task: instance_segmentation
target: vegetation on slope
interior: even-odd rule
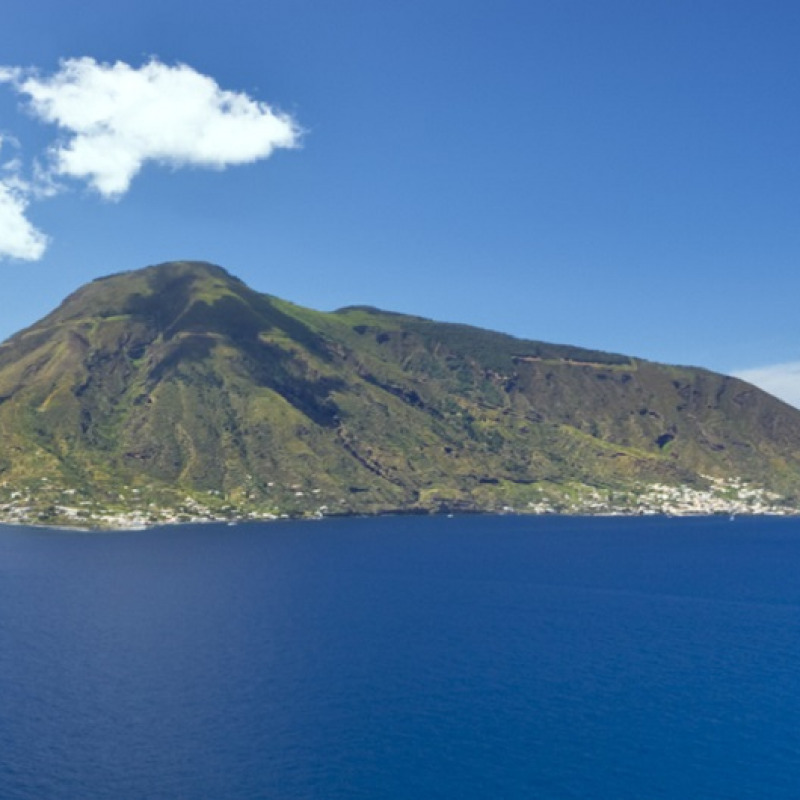
[[[710,478],[740,479],[796,502],[800,485],[800,413],[745,383],[701,370],[664,366],[585,349],[522,340],[499,333],[359,307],[324,314],[254,291],[219,267],[197,262],[175,262],[99,279],[79,289],[49,315],[0,346],[0,503],[23,497],[43,520],[62,520],[65,495],[87,520],[102,510],[139,511],[144,518],[162,508],[188,514],[198,503],[220,515],[462,510],[496,510],[506,506],[523,507],[587,490],[609,496],[656,484],[708,487]]]

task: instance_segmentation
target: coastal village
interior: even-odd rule
[[[349,515],[346,510],[319,503],[319,488],[305,492],[292,486],[296,502],[292,511],[237,508],[231,505],[206,504],[188,496],[180,503],[168,506],[143,500],[136,489],[131,490],[128,506],[134,506],[134,510],[105,508],[92,501],[75,499],[75,489],[62,490],[60,500],[46,505],[36,501],[36,494],[30,491],[12,491],[0,501],[0,523],[49,527],[64,527],[91,530],[130,530],[177,524],[223,522],[228,524],[285,519],[320,519],[330,516]],[[684,485],[649,484],[636,491],[612,492],[582,485],[574,486],[560,496],[549,495],[520,506],[503,505],[481,511],[484,513],[539,515],[612,516],[662,515],[668,516],[753,515],[798,515],[800,509],[784,501],[779,495],[751,485],[738,478],[730,480],[706,476],[708,488],[700,489]],[[451,510],[443,506],[438,509],[419,509],[420,513],[447,513]],[[120,494],[121,503],[127,498]]]
[[[698,489],[688,486],[673,486],[662,484],[653,484],[642,488],[640,493],[622,493],[618,496],[606,497],[596,490],[589,489],[567,508],[546,502],[531,503],[528,510],[534,513],[629,515],[705,516],[714,515],[797,515],[800,510],[785,503],[779,495],[748,484],[740,479],[726,480],[705,475],[710,485],[708,489]]]

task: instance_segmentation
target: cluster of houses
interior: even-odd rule
[[[728,480],[706,476],[708,488],[650,484],[628,492],[604,492],[588,486],[572,486],[568,492],[531,501],[522,507],[503,506],[500,510],[505,513],[595,515],[650,515],[659,514],[675,516],[702,515],[767,515],[800,513],[800,509],[786,504],[778,495],[748,484],[740,479]],[[104,508],[85,500],[77,502],[74,489],[63,490],[59,499],[43,508],[25,491],[12,491],[0,504],[0,523],[30,525],[64,526],[91,529],[141,529],[154,526],[185,523],[259,521],[289,518],[289,514],[274,510],[242,510],[229,505],[210,507],[189,496],[172,508],[161,507],[156,503],[141,503],[133,511]],[[328,506],[319,504],[319,490],[304,491],[293,486],[295,497],[308,496],[309,508],[298,516],[322,518],[330,513]]]
[[[750,485],[738,478],[727,480],[704,475],[709,483],[708,489],[698,489],[687,485],[675,486],[663,484],[650,484],[635,492],[601,494],[598,490],[588,488],[572,496],[569,500],[556,502],[545,499],[529,503],[526,511],[533,513],[613,514],[627,515],[636,514],[650,515],[659,514],[675,516],[724,515],[748,514],[753,515],[779,515],[798,514],[800,510],[784,503],[779,495]]]

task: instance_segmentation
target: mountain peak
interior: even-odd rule
[[[214,279],[240,282],[225,269],[220,266],[210,262],[194,260],[178,260],[165,262],[138,269],[113,274],[97,279],[91,283],[98,283],[117,279],[126,276],[141,276],[152,282],[161,283],[177,280],[201,280]]]
[[[93,280],[67,297],[58,308],[42,320],[40,324],[61,324],[72,321],[121,316],[147,316],[168,325],[169,319],[182,314],[193,301],[204,299],[211,301],[224,295],[234,295],[248,290],[244,284],[221,267],[210,263],[198,261],[173,261],[125,272],[116,273]]]

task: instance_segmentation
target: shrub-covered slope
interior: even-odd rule
[[[155,511],[202,506],[221,514],[377,512],[391,510],[493,510],[507,506],[522,508],[592,489],[602,497],[629,496],[648,484],[707,486],[710,477],[740,479],[796,502],[800,485],[800,412],[743,382],[702,370],[659,365],[618,355],[523,340],[484,330],[359,307],[322,314],[252,290],[217,266],[178,261],[103,278],[82,287],[44,319],[0,345],[0,502],[27,502],[43,520],[62,520],[65,505],[90,518],[100,509]]]

